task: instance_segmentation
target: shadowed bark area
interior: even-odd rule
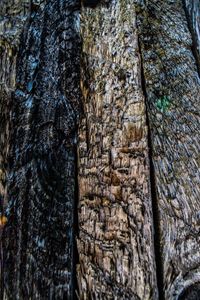
[[[193,47],[194,53],[198,67],[199,75],[200,73],[200,1],[198,0],[183,0],[184,2],[186,14],[188,21],[189,27],[192,34],[193,40]]]
[[[79,231],[78,246],[80,264],[77,269],[80,299],[158,299],[156,279],[153,240],[151,196],[149,182],[150,178],[149,167],[147,133],[145,107],[140,75],[141,71],[135,20],[135,6],[131,0],[123,1],[118,0],[111,3],[108,9],[102,6],[94,10],[85,10],[82,14],[83,58],[83,73],[82,82],[83,88],[85,117],[80,125],[79,136],[79,190],[80,194],[79,213]]]
[[[192,285],[185,289],[178,298],[178,300],[199,300],[200,298],[200,284],[196,284]]]
[[[200,189],[199,185],[200,179],[200,158],[199,153],[200,138],[199,134],[200,126],[199,104],[200,94],[200,80],[198,75],[196,62],[192,50],[192,41],[183,7],[182,1],[156,1],[152,0],[138,6],[138,25],[143,64],[147,98],[148,113],[151,132],[152,151],[155,174],[155,180],[160,218],[160,242],[162,253],[163,276],[165,299],[178,299],[183,290],[188,290],[187,296],[179,299],[193,299],[189,287],[200,280],[200,259],[199,246],[200,238],[199,234],[200,226],[199,218],[200,214]]]
[[[60,0],[56,1],[49,0],[40,2],[32,2],[28,19],[24,27],[17,58],[16,71],[16,84],[12,84],[15,89],[10,101],[11,118],[10,123],[10,145],[7,172],[7,191],[8,204],[6,212],[8,220],[3,232],[4,286],[4,298],[9,299],[71,299],[74,292],[73,275],[74,267],[73,251],[74,245],[74,212],[76,153],[76,130],[81,112],[81,94],[79,86],[80,78],[80,55],[81,45],[78,31],[79,11],[80,5],[79,1]],[[19,10],[23,2],[19,2],[17,7]],[[5,70],[4,75],[8,76]],[[6,35],[6,31],[2,32]]]

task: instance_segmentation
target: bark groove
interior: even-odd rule
[[[200,76],[200,1],[192,0],[183,0],[187,18],[188,20],[189,27],[192,35],[193,41],[193,45],[194,53],[196,60],[198,68],[199,74]]]

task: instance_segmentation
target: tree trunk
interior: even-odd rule
[[[2,232],[1,265],[1,299],[86,299],[195,300],[200,299],[200,261],[199,242],[200,210],[199,135],[200,121],[198,100],[200,96],[200,50],[199,21],[200,10],[199,1],[192,0],[164,1],[102,0],[100,5],[95,5],[98,1],[86,0],[81,2],[93,8],[83,8],[81,15],[81,33],[79,28],[80,0],[1,0],[0,7],[0,100],[0,215],[5,213],[8,221]],[[78,252],[75,243],[76,230]]]

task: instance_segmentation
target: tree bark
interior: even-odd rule
[[[145,83],[152,149],[152,159],[154,164],[156,196],[159,209],[161,258],[163,270],[163,290],[165,299],[181,299],[183,291],[189,289],[190,291],[185,299],[191,299],[191,286],[200,280],[199,225],[200,203],[199,205],[200,193],[199,185],[200,179],[199,165],[200,123],[199,106],[198,102],[200,97],[200,80],[197,70],[197,63],[192,51],[192,39],[190,34],[182,1],[154,1],[138,6],[138,24]]]
[[[1,299],[82,299],[198,300],[200,296],[200,254],[199,250],[200,208],[199,137],[200,121],[198,100],[200,96],[200,51],[199,20],[200,10],[199,1],[191,0],[166,1],[148,0],[101,0],[0,0],[0,160],[0,216],[6,213],[8,221],[3,230],[1,254]],[[93,9],[83,9],[81,17],[81,38],[79,25],[80,1]],[[76,257],[75,234],[79,225],[77,241],[79,261]],[[77,202],[79,196],[78,219],[77,221]],[[85,115],[80,121],[83,109]],[[75,283],[77,274],[78,290]]]
[[[16,80],[16,62],[20,41],[20,36],[29,11],[29,1],[10,1],[4,0],[0,2],[0,76],[0,217],[4,217],[4,207],[6,207],[8,201],[7,196],[7,186],[6,182],[7,174],[7,161],[9,149],[9,115],[11,96],[15,88]],[[0,261],[1,265],[0,272],[0,297],[3,298],[3,271],[2,232],[2,228],[0,225]]]
[[[0,14],[1,18],[0,27],[0,93],[0,132],[1,136],[0,143],[0,197],[1,201],[0,205],[1,213],[3,213],[3,202],[6,202],[6,171],[8,151],[9,131],[9,115],[10,103],[11,95],[15,88],[16,80],[16,62],[20,41],[21,32],[22,32],[24,24],[28,15],[29,7],[29,1],[16,1],[12,3],[6,0],[2,0],[0,4]]]
[[[59,1],[49,0],[41,3],[31,3],[27,20],[24,24],[17,56],[16,73],[16,81],[13,85],[14,91],[10,101],[10,129],[9,156],[7,170],[7,192],[8,204],[6,213],[8,220],[3,233],[3,249],[4,271],[3,286],[5,299],[72,299],[74,292],[74,218],[76,174],[76,130],[81,111],[80,70],[80,42],[79,31],[77,27],[80,5],[79,1]],[[24,2],[18,2],[17,8],[21,10]],[[8,76],[4,65],[3,76]],[[3,53],[7,60],[7,52]],[[6,30],[2,33],[6,35]]]
[[[153,239],[153,232],[149,166],[147,129],[145,105],[141,82],[141,73],[140,56],[138,50],[138,38],[136,30],[136,21],[135,6],[132,1],[113,1],[108,9],[102,6],[95,10],[84,10],[82,14],[83,60],[83,71],[82,84],[84,97],[84,107],[85,117],[80,125],[79,136],[79,231],[78,246],[80,262],[77,272],[80,294],[80,299],[158,299]]]

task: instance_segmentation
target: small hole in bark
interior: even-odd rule
[[[83,5],[87,7],[94,8],[101,2],[98,0],[82,0]]]
[[[92,201],[94,200],[94,196],[92,195],[88,195],[88,199]]]

